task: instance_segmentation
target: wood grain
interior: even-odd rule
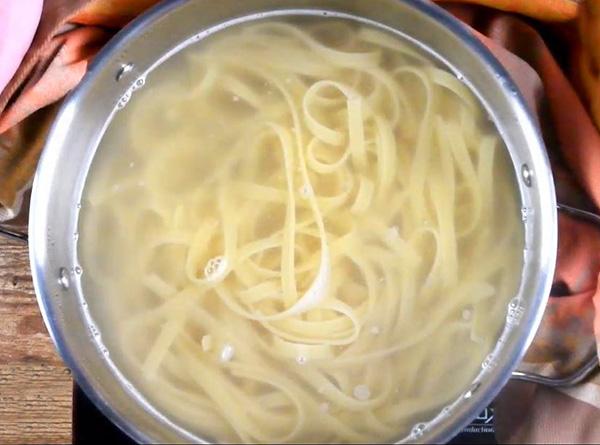
[[[27,249],[26,245],[0,238],[0,443],[67,443],[71,441],[71,417],[72,383],[70,374],[57,354],[46,330],[36,302],[31,279]]]

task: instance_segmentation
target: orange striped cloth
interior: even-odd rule
[[[0,221],[14,217],[20,208],[22,196],[30,181],[43,144],[43,131],[36,131],[37,128],[46,128],[53,116],[52,109],[39,112],[28,122],[22,122],[39,110],[56,102],[77,84],[84,74],[91,59],[115,31],[153,4],[158,0],[45,0],[41,21],[36,36],[19,69],[9,84],[0,94]],[[493,6],[500,10],[516,12],[549,21],[563,21],[571,19],[577,15],[577,3],[572,0],[462,0],[467,2]]]
[[[600,207],[600,109],[594,107],[600,97],[600,73],[593,64],[600,59],[600,0],[588,0],[580,9],[577,21],[559,26],[549,26],[534,22],[527,23],[517,16],[455,6],[448,7],[452,12],[475,29],[481,39],[507,68],[539,120],[554,170],[559,201],[597,211]],[[542,325],[520,369],[553,377],[567,375],[597,354],[600,334],[600,231],[586,224],[563,215],[559,220],[559,250],[553,290]],[[510,383],[496,402],[496,418],[498,441],[502,443],[600,443],[600,376],[596,375],[588,381],[571,388],[552,389],[526,383]]]
[[[594,210],[600,207],[600,27],[600,0],[461,0],[457,1],[437,0],[447,9],[472,27],[473,31],[492,51],[510,72],[539,121],[553,165],[560,200]],[[30,182],[48,125],[53,116],[53,104],[78,83],[95,53],[117,29],[157,0],[45,0],[41,23],[33,43],[16,75],[0,95],[0,221],[18,213],[21,195]],[[597,353],[597,340],[600,336],[600,299],[599,284],[600,262],[600,234],[581,222],[561,216],[559,240],[560,245],[555,284],[544,322],[521,368],[551,376],[564,375]],[[558,391],[527,384],[510,384],[497,402],[498,435],[501,442],[514,443],[543,442],[600,442],[600,426],[594,420],[600,413],[600,377],[571,389]]]

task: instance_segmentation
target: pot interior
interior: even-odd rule
[[[553,182],[542,142],[534,123],[514,85],[497,61],[459,24],[440,9],[420,1],[399,2],[388,0],[368,2],[285,0],[235,2],[224,0],[217,3],[206,1],[182,1],[165,3],[142,17],[119,34],[98,57],[81,85],[66,101],[52,130],[35,179],[30,218],[31,259],[35,287],[47,326],[60,352],[81,386],[102,411],[136,440],[168,442],[208,440],[196,436],[180,426],[149,402],[114,362],[94,319],[95,314],[85,296],[78,254],[79,213],[87,177],[93,162],[101,156],[97,149],[112,120],[145,85],[153,70],[174,55],[229,27],[257,20],[303,16],[317,16],[332,20],[341,18],[374,26],[395,33],[435,59],[464,82],[479,100],[504,140],[518,185],[524,232],[523,265],[519,290],[506,308],[506,323],[494,349],[484,361],[478,374],[453,403],[433,418],[415,425],[410,434],[398,441],[437,442],[448,440],[490,402],[507,380],[532,339],[542,314],[552,277],[556,250],[556,218]]]

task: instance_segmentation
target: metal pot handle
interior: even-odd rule
[[[538,374],[518,371],[514,371],[510,379],[540,384],[549,387],[570,387],[582,382],[583,381],[597,370],[599,366],[599,358],[595,355],[587,361],[587,362],[570,374],[566,376],[553,378],[544,376]]]
[[[27,243],[28,241],[28,235],[25,233],[9,229],[0,225],[0,235],[9,239],[20,241]]]
[[[570,374],[563,377],[554,378],[532,373],[518,371],[512,372],[512,379],[517,380],[535,383],[550,387],[566,387],[573,386],[580,383],[600,368],[598,356],[595,354],[588,361]],[[584,220],[596,226],[600,229],[600,215],[574,207],[558,203],[557,208],[559,211],[579,219]]]

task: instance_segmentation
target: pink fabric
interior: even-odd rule
[[[34,37],[42,13],[43,0],[0,0],[0,91],[4,88],[13,76],[21,62]]]

